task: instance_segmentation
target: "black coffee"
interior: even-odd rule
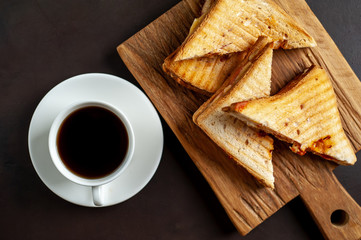
[[[58,151],[63,162],[71,172],[79,176],[90,179],[101,178],[113,172],[123,161],[127,152],[129,143],[127,131],[123,123],[115,114],[108,110],[101,107],[96,107],[92,106],[79,109],[70,114],[63,122],[58,132],[57,139],[57,143]]]

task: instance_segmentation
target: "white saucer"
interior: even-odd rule
[[[65,178],[56,168],[50,158],[50,154],[48,148],[48,138],[50,127],[54,119],[61,110],[72,103],[84,100],[99,100],[107,102],[116,107],[126,114],[133,127],[135,139],[135,148],[132,161],[122,174],[115,180],[105,185],[105,206],[113,205],[124,201],[130,198],[139,192],[150,180],[154,174],[159,164],[163,149],[163,132],[161,123],[158,114],[149,99],[136,87],[127,81],[118,77],[106,74],[90,73],[73,77],[64,81],[56,86],[46,94],[37,107],[33,115],[30,125],[28,139],[28,143],[30,155],[33,165],[37,173],[46,186],[59,196],[68,201],[82,206],[95,207],[92,200],[91,188],[76,184]]]

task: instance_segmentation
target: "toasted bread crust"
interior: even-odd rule
[[[162,66],[163,71],[179,84],[182,86],[199,93],[205,95],[210,96],[213,94],[209,91],[207,91],[203,89],[196,87],[195,86],[179,77],[179,76],[172,71],[170,69],[167,61],[165,61]]]
[[[248,127],[243,123],[232,117],[225,114],[221,111],[222,107],[226,104],[230,104],[233,99],[246,99],[270,95],[271,64],[272,60],[272,44],[267,43],[267,38],[260,38],[255,46],[248,51],[246,56],[241,64],[224,83],[220,89],[194,113],[193,120],[199,127],[239,165],[243,167],[249,172],[266,187],[274,188],[273,166],[271,161],[273,148],[273,140],[269,136],[259,134],[259,132]]]
[[[216,91],[221,85],[241,59],[240,52],[244,51],[254,44],[258,37],[263,35],[268,36],[274,43],[272,48],[290,48],[315,46],[316,44],[312,37],[280,8],[277,4],[269,0],[250,0],[246,1],[230,0],[206,0],[202,9],[201,16],[195,19],[190,29],[189,34],[181,46],[176,49],[172,54],[165,59],[163,66],[163,70],[181,85],[202,94],[210,95]],[[235,17],[236,14],[242,14],[238,17]]]
[[[212,54],[227,54],[229,53],[243,51],[255,42],[259,36],[264,35],[270,37],[275,43],[274,48],[282,47],[286,49],[304,47],[311,47],[316,46],[315,40],[281,8],[271,0],[250,0],[246,1],[232,0],[218,0],[205,16],[199,25],[187,38],[181,46],[174,58],[175,61],[205,56]]]
[[[293,144],[291,150],[299,154],[303,155],[306,151],[310,151],[327,159],[345,165],[351,165],[355,163],[356,159],[352,146],[345,134],[342,125],[340,115],[337,108],[336,96],[333,89],[332,84],[325,71],[321,68],[317,66],[312,66],[293,81],[277,94],[271,97],[258,99],[246,102],[235,103],[230,106],[223,109],[239,119],[246,122],[250,126],[258,128],[272,134],[279,139]]]
[[[220,56],[213,56],[205,58],[198,58],[189,60],[173,61],[174,53],[166,58],[162,66],[164,72],[165,72],[179,83],[184,86],[195,91],[208,95],[213,93],[221,86],[223,82],[244,57],[244,53],[236,53]]]
[[[216,100],[223,96],[227,95],[231,88],[230,86],[237,84],[238,82],[244,75],[248,70],[251,65],[251,63],[256,61],[259,57],[263,55],[266,50],[271,47],[273,43],[269,43],[269,38],[262,36],[258,38],[255,44],[250,47],[247,51],[243,52],[242,61],[239,62],[239,64],[227,78],[223,83],[216,93],[211,96],[211,98],[201,105],[201,107],[195,112],[193,116],[193,121],[202,113],[207,110],[209,112],[213,111],[216,105],[217,104],[213,104],[214,107],[208,107]],[[269,95],[268,91],[266,95]],[[241,70],[243,72],[241,75]]]

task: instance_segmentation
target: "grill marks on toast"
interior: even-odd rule
[[[237,64],[237,58],[230,58],[223,62],[220,56],[230,56],[231,53],[238,53],[246,50],[255,43],[258,38],[263,35],[269,37],[271,41],[275,42],[273,48],[289,48],[315,46],[316,44],[311,36],[302,28],[285,12],[277,5],[271,1],[267,0],[207,0],[202,9],[202,16],[195,20],[186,39],[178,49],[166,59],[163,65],[163,70],[182,85],[200,93],[209,95],[213,93],[220,87],[224,80],[239,62]],[[208,65],[207,61],[213,63]]]
[[[163,67],[164,71],[182,85],[200,93],[209,95],[213,93],[220,87],[224,80],[239,62],[237,64],[237,58],[230,58],[223,62],[217,58],[221,56],[245,51],[253,45],[260,36],[268,36],[270,41],[275,42],[273,48],[290,48],[315,46],[316,44],[312,37],[301,27],[282,9],[270,0],[207,0],[202,9],[202,15],[195,20],[190,30],[189,34],[181,46],[165,60]],[[206,64],[208,59],[213,64]]]
[[[234,102],[238,99],[248,99],[254,97],[254,92],[238,91],[232,87],[237,84],[239,89],[240,88],[246,89],[244,87],[245,83],[251,84],[251,88],[258,88],[259,93],[264,93],[260,96],[269,96],[270,81],[264,82],[268,79],[268,75],[265,79],[254,79],[254,84],[244,81],[239,82],[247,73],[254,62],[261,56],[263,56],[265,51],[269,48],[271,48],[271,43],[267,44],[267,37],[260,37],[252,47],[246,52],[244,52],[244,56],[245,55],[239,65],[225,81],[219,90],[195,112],[193,118],[197,117],[202,113],[206,112],[210,113],[219,107],[214,103],[218,102],[221,103],[224,96],[228,95],[230,99],[230,102]],[[262,82],[258,84],[259,80]]]
[[[291,149],[297,153],[304,154],[305,151],[310,151],[323,157],[341,164],[347,165],[351,165],[355,163],[356,157],[350,143],[343,130],[341,121],[337,106],[336,96],[333,90],[332,84],[325,71],[321,67],[313,66],[303,74],[287,86],[277,94],[271,97],[259,99],[252,101],[232,104],[231,107],[224,109],[231,112],[233,116],[237,117],[251,125],[270,133],[283,140],[293,144]],[[243,107],[237,109],[237,105]]]
[[[274,186],[273,167],[272,163],[273,139],[266,135],[261,135],[258,131],[248,127],[246,124],[226,114],[222,111],[222,107],[230,104],[235,101],[245,100],[253,98],[266,96],[270,94],[271,69],[272,57],[272,44],[267,44],[267,38],[262,36],[249,51],[238,68],[237,68],[212,97],[199,108],[193,116],[193,121],[216,143],[238,164],[242,166],[264,185],[273,188]]]
[[[216,55],[208,57],[204,57],[195,59],[183,60],[174,62],[171,58],[167,58],[163,66],[163,70],[173,77],[178,79],[178,82],[186,84],[192,85],[196,91],[205,91],[209,93],[215,92],[222,84],[232,71],[239,63],[242,59],[242,53],[234,53],[223,56],[218,56]]]
[[[338,148],[352,148],[343,131],[332,86],[325,84],[321,81],[313,85],[311,90],[300,87],[298,101],[294,98],[277,99],[280,108],[288,106],[287,113],[295,109],[295,103],[299,105],[299,109],[293,114],[285,119],[285,112],[274,114],[274,108],[266,108],[259,112],[254,113],[259,119],[246,116],[239,117],[233,106],[227,107],[234,102],[241,101],[248,101],[244,106],[248,110],[248,103],[253,103],[252,99],[269,96],[270,92],[272,50],[281,47],[285,49],[316,46],[315,40],[282,9],[270,0],[207,0],[202,10],[202,16],[194,21],[189,34],[183,44],[164,61],[163,70],[182,85],[205,94],[216,93],[193,114],[193,121],[217,144],[233,159],[266,186],[274,188],[273,166],[271,161],[273,148],[273,142],[272,138],[247,125],[261,129],[270,133],[281,139],[293,144],[291,149],[296,152],[302,154],[307,150],[325,157],[325,153],[331,148],[336,151],[336,155],[340,155],[334,144],[335,138],[341,139]],[[295,90],[299,82],[308,77],[315,68],[313,67],[303,73],[278,93],[287,94]],[[330,128],[326,136],[315,138],[319,131],[319,125],[324,125]],[[232,115],[223,113],[223,107],[233,111]],[[326,158],[339,162],[334,155],[328,154]],[[274,118],[265,120],[261,118],[273,114]],[[323,79],[323,73],[319,73],[318,79]],[[320,100],[314,100],[320,95],[324,95]],[[276,129],[269,128],[269,125],[276,125]],[[329,125],[330,119],[336,126]],[[273,44],[264,45],[272,40]],[[325,113],[320,116],[317,111]],[[339,135],[342,130],[343,136]]]
[[[175,61],[205,56],[211,54],[225,54],[244,50],[254,43],[260,35],[265,35],[278,42],[274,47],[292,48],[307,47],[311,47],[316,45],[314,39],[301,27],[282,9],[270,0],[219,0],[207,15],[196,30],[187,39],[182,45],[175,57]]]

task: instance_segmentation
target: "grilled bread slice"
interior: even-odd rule
[[[180,84],[188,88],[206,95],[210,95],[216,91],[222,85],[224,81],[241,61],[244,57],[244,53],[231,53],[233,54],[222,55],[218,55],[178,61],[173,61],[174,54],[172,54],[166,58],[162,67],[164,72],[165,72]]]
[[[173,60],[176,61],[207,56],[213,54],[220,54],[220,55],[243,51],[255,42],[259,36],[264,35],[270,37],[274,43],[274,48],[281,47],[285,49],[316,46],[315,40],[281,8],[271,0],[217,0],[196,23],[192,27],[189,35],[175,54]]]
[[[191,59],[176,61],[174,61],[174,57],[180,48],[178,48],[164,60],[162,67],[164,72],[170,76],[180,84],[188,88],[206,95],[211,95],[221,86],[224,81],[245,56],[240,52],[222,55],[216,55]],[[195,19],[189,31],[189,36],[195,31],[206,15],[210,10],[216,1],[217,0],[206,0],[202,8],[201,16]]]
[[[228,107],[223,108],[233,116],[245,122],[249,125],[263,130],[274,135],[276,137],[292,144],[291,150],[302,155],[309,151],[328,159],[344,165],[351,165],[355,163],[356,157],[352,147],[343,129],[337,105],[336,96],[333,89],[332,84],[325,70],[317,66],[312,66],[293,81],[292,81],[276,95],[269,97],[235,103]]]
[[[272,138],[255,130],[233,117],[224,113],[221,109],[236,101],[247,100],[259,97],[269,96],[271,82],[272,44],[267,42],[265,38],[260,38],[247,54],[243,61],[215,94],[197,110],[193,116],[193,121],[220,147],[238,164],[242,166],[264,185],[274,189],[274,181],[272,159],[273,142]]]

